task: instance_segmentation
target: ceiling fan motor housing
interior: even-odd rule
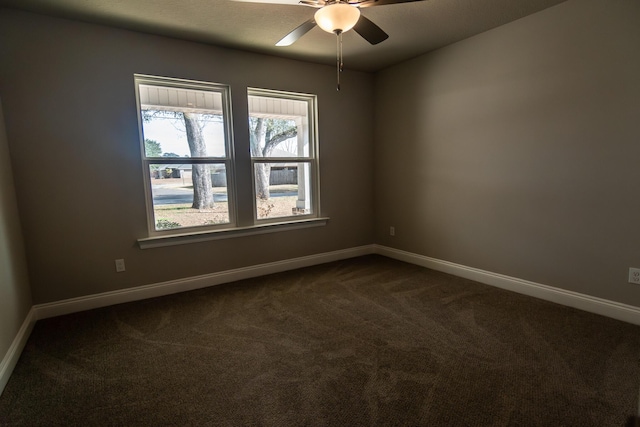
[[[354,28],[360,17],[360,11],[357,7],[344,3],[333,3],[318,10],[315,14],[314,18],[318,26],[325,31],[331,33],[342,33]]]

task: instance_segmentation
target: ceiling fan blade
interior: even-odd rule
[[[312,18],[296,28],[275,44],[278,46],[288,46],[292,44],[305,34],[316,26],[316,21]]]
[[[237,2],[258,3],[279,4],[292,5],[297,5],[299,4],[299,0],[232,0]]]
[[[351,3],[361,8],[375,6],[387,5],[392,4],[404,3],[420,1],[426,1],[424,0],[366,0],[362,1],[358,1],[354,3]]]
[[[324,7],[326,4],[324,0],[300,0],[299,3],[300,5],[311,6],[309,7],[319,8]]]
[[[382,29],[363,15],[361,15],[355,26],[353,28],[356,32],[371,44],[375,45],[385,40],[389,37]]]

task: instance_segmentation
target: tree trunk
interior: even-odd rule
[[[269,183],[270,179],[270,164],[262,163],[255,163],[256,172],[255,170],[256,178],[256,194],[257,198],[265,200],[269,199],[270,197]]]
[[[194,194],[192,208],[197,209],[206,209],[214,206],[210,169],[208,164],[192,164],[192,171],[193,192]],[[191,153],[191,157],[206,157],[206,146],[197,114],[189,113],[183,113],[188,144]]]
[[[250,144],[252,157],[264,158],[269,156],[276,146],[282,142],[294,137],[297,135],[297,127],[293,126],[288,127],[284,127],[276,125],[275,130],[273,126],[274,121],[283,121],[278,119],[267,119],[260,117],[250,117]],[[269,185],[271,165],[268,163],[261,163],[255,162],[256,190],[256,197],[263,200],[269,199],[270,195]]]
[[[251,155],[254,157],[264,157],[263,148],[265,145],[266,129],[265,118],[255,118],[255,126],[252,130],[250,136]],[[256,197],[263,200],[267,200],[270,196],[269,187],[269,177],[270,169],[269,165],[262,163],[255,163],[256,189]]]

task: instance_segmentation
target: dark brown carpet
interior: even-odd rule
[[[1,425],[67,425],[364,426],[379,425],[478,426],[623,426],[627,417],[635,412],[639,385],[640,327],[549,303],[378,256],[368,256],[170,296],[39,321],[0,400]]]

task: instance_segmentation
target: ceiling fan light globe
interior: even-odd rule
[[[336,3],[324,7],[318,10],[315,14],[315,20],[318,26],[325,31],[330,33],[345,32],[353,28],[357,22],[360,16],[360,10],[354,6],[343,3]]]

